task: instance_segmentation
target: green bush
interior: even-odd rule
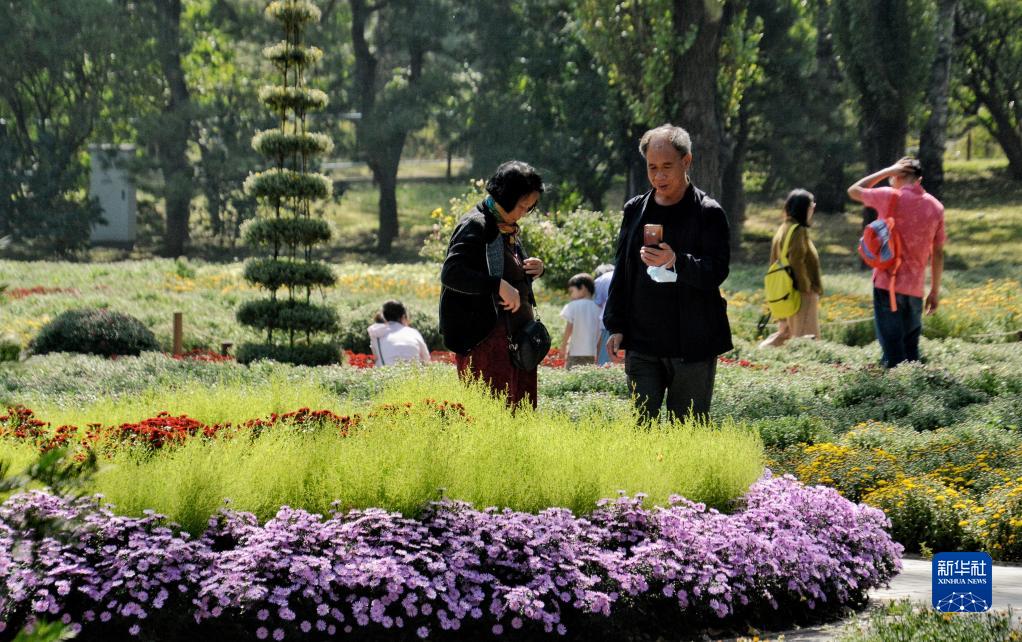
[[[891,534],[894,539],[905,546],[907,552],[919,553],[924,545],[933,551],[954,551],[966,547],[967,535],[963,522],[968,515],[969,508],[973,505],[968,496],[932,477],[919,476],[903,478],[887,483],[862,497],[863,502],[883,510],[892,523]]]
[[[306,218],[270,218],[266,219],[251,219],[242,226],[242,234],[244,241],[250,245],[272,246],[275,242],[288,246],[310,246],[330,240],[333,234],[329,224],[325,220]]]
[[[303,333],[333,332],[337,326],[337,316],[333,309],[300,301],[259,299],[247,301],[240,305],[237,312],[237,318],[240,323],[259,329],[270,329]]]
[[[244,271],[244,276],[248,281],[262,286],[272,291],[276,291],[284,285],[290,288],[323,287],[333,285],[336,279],[330,267],[323,263],[285,260],[268,258],[247,260]]]
[[[21,345],[17,340],[9,337],[0,337],[0,362],[14,361],[18,361],[20,357]]]
[[[304,87],[288,87],[272,85],[262,87],[259,92],[259,97],[262,102],[278,113],[287,110],[292,110],[297,113],[302,114],[311,110],[322,109],[326,107],[329,101],[327,95],[321,90]]]
[[[621,214],[578,210],[567,214],[555,213],[540,221],[529,221],[522,227],[523,245],[529,253],[542,259],[545,267],[544,282],[548,288],[558,289],[567,287],[567,282],[573,275],[584,272],[592,274],[597,266],[604,263],[614,263],[616,243],[621,221]]]
[[[262,53],[264,58],[272,62],[279,67],[307,66],[315,63],[322,59],[323,51],[317,47],[296,47],[286,42],[280,42],[263,49]]]
[[[308,172],[303,173],[287,169],[271,169],[251,174],[245,179],[244,186],[245,190],[250,196],[278,201],[289,199],[328,199],[332,194],[332,183],[329,178],[321,174]]]
[[[321,17],[321,11],[314,3],[308,0],[276,0],[267,7],[265,12],[267,16],[291,27],[308,23],[318,23]]]
[[[153,333],[137,319],[128,315],[101,308],[97,309],[84,308],[64,312],[43,327],[31,344],[31,351],[36,354],[45,354],[55,352],[74,352],[107,356],[120,355],[137,355],[145,351],[158,351],[160,347]]]
[[[246,343],[237,348],[236,359],[239,363],[246,364],[261,360],[269,360],[297,365],[314,366],[328,365],[340,363],[340,355],[336,345],[327,343],[296,344],[292,346],[280,344],[262,344]]]
[[[823,420],[818,417],[801,415],[778,418],[762,419],[753,421],[749,424],[757,430],[767,450],[782,450],[800,444],[810,445],[833,440],[834,436]]]
[[[913,426],[916,430],[929,430],[954,424],[964,418],[963,408],[988,400],[986,394],[967,385],[963,379],[944,369],[909,362],[891,370],[868,369],[851,372],[839,380],[833,393],[835,407],[846,410],[842,413],[851,424],[870,420],[898,422]]]
[[[325,134],[307,132],[285,133],[275,129],[261,131],[252,138],[252,147],[263,156],[284,158],[299,154],[311,155],[326,154],[333,150],[333,140]]]

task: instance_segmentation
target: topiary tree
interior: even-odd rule
[[[245,182],[246,192],[259,200],[265,213],[249,223],[244,232],[244,241],[254,247],[267,250],[270,256],[249,260],[245,266],[244,277],[269,291],[269,298],[243,303],[237,312],[238,322],[266,332],[266,343],[240,345],[237,355],[238,361],[245,363],[264,358],[305,365],[319,365],[339,362],[339,349],[331,342],[313,342],[313,335],[336,332],[337,316],[333,309],[311,302],[312,289],[332,286],[336,280],[329,266],[312,258],[312,248],[331,239],[331,231],[326,222],[311,215],[311,202],[331,197],[332,183],[325,175],[309,171],[311,158],[332,151],[332,142],[328,135],[307,131],[307,113],[326,107],[327,97],[324,92],[306,86],[306,69],[322,57],[322,50],[301,44],[305,26],[320,21],[320,10],[308,0],[276,0],[267,7],[266,15],[282,25],[286,39],[262,51],[281,74],[281,84],[262,87],[259,98],[279,117],[279,128],[257,132],[252,141],[254,149],[275,163],[271,169],[250,175]]]

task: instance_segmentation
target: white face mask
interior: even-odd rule
[[[652,280],[659,283],[671,283],[677,281],[677,273],[662,266],[649,266],[647,269],[647,273]]]

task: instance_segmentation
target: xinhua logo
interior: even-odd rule
[[[932,561],[932,606],[942,612],[978,612],[987,611],[992,606],[992,559],[987,553],[975,552],[964,552],[960,553],[942,553],[935,555]]]

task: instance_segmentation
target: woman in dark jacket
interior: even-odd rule
[[[508,338],[534,318],[531,280],[542,275],[544,269],[541,259],[527,257],[520,243],[518,221],[535,208],[544,189],[541,178],[533,167],[521,161],[509,161],[499,166],[486,185],[488,196],[463,216],[452,235],[441,273],[440,329],[447,347],[455,352],[458,375],[483,379],[495,393],[506,393],[509,405],[514,406],[526,399],[536,408],[537,372],[516,369],[510,360]]]

